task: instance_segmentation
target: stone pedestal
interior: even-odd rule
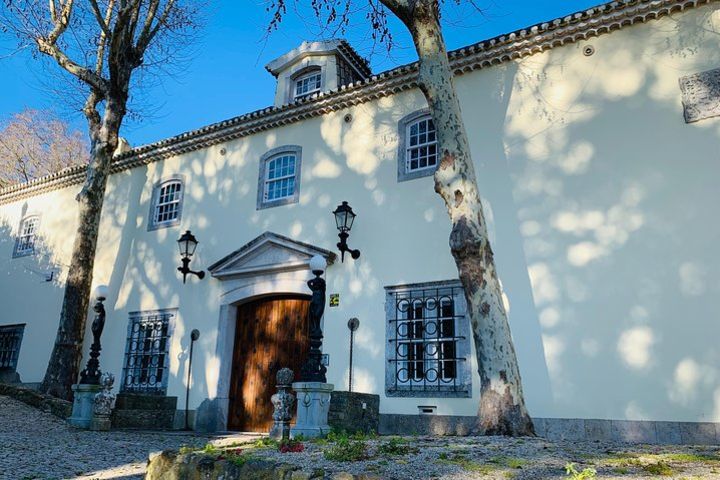
[[[319,382],[295,382],[292,385],[297,397],[297,420],[295,426],[290,430],[293,437],[301,434],[306,438],[312,438],[326,435],[330,430],[328,423],[328,413],[330,405],[331,394],[334,386],[331,384]]]
[[[74,384],[72,388],[74,395],[73,407],[71,416],[67,419],[68,423],[76,427],[86,429],[90,428],[93,415],[93,411],[95,395],[100,392],[102,386],[87,384]]]

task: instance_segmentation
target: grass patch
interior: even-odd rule
[[[462,454],[455,454],[449,455],[445,452],[441,452],[438,457],[437,463],[458,466],[467,471],[477,472],[483,474],[487,474],[497,469],[495,466],[480,463],[472,460]]]
[[[686,463],[715,463],[720,462],[720,456],[716,455],[689,453],[671,453],[667,454],[651,455],[653,457],[659,457],[667,461],[681,462]]]
[[[644,464],[639,467],[646,472],[653,475],[670,476],[674,474],[675,470],[669,466],[666,462],[658,462],[654,463]]]
[[[499,465],[513,469],[521,469],[527,462],[526,460],[519,458],[501,456],[499,457],[494,457],[489,460],[488,459],[488,463]]]

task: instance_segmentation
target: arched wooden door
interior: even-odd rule
[[[309,348],[308,329],[308,319],[309,297],[284,295],[260,299],[238,307],[230,390],[228,420],[228,429],[242,431],[268,432],[273,422],[272,417],[273,409],[270,399],[275,392],[275,377],[278,370],[285,367],[291,368],[295,373],[297,379],[301,367],[306,359]]]

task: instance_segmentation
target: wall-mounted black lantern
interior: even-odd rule
[[[195,252],[198,242],[192,233],[188,229],[178,240],[178,244],[181,256],[182,266],[177,268],[183,275],[183,283],[185,283],[188,274],[195,274],[199,279],[203,279],[205,275],[205,271],[194,271],[190,270],[189,265],[192,257]]]
[[[353,259],[358,259],[361,251],[350,249],[346,243],[356,215],[352,210],[347,201],[343,201],[341,205],[339,205],[333,213],[335,217],[337,228],[340,232],[339,235],[340,241],[337,246],[341,252],[341,261],[344,261],[344,253],[348,251]]]

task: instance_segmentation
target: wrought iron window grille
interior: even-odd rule
[[[0,371],[16,371],[18,358],[24,332],[25,324],[10,325],[0,326]]]
[[[169,350],[171,321],[176,315],[175,309],[150,312],[135,312],[130,314],[125,357],[123,365],[121,392],[157,395],[166,395],[169,372]]]
[[[460,286],[447,286],[445,282],[436,286],[410,287],[406,289],[389,292],[388,321],[388,365],[390,375],[386,376],[386,389],[389,394],[428,396],[434,393],[460,394],[465,397],[469,392],[469,380],[465,372],[468,368],[467,361],[468,339],[463,322],[467,323],[464,310],[463,292]]]

